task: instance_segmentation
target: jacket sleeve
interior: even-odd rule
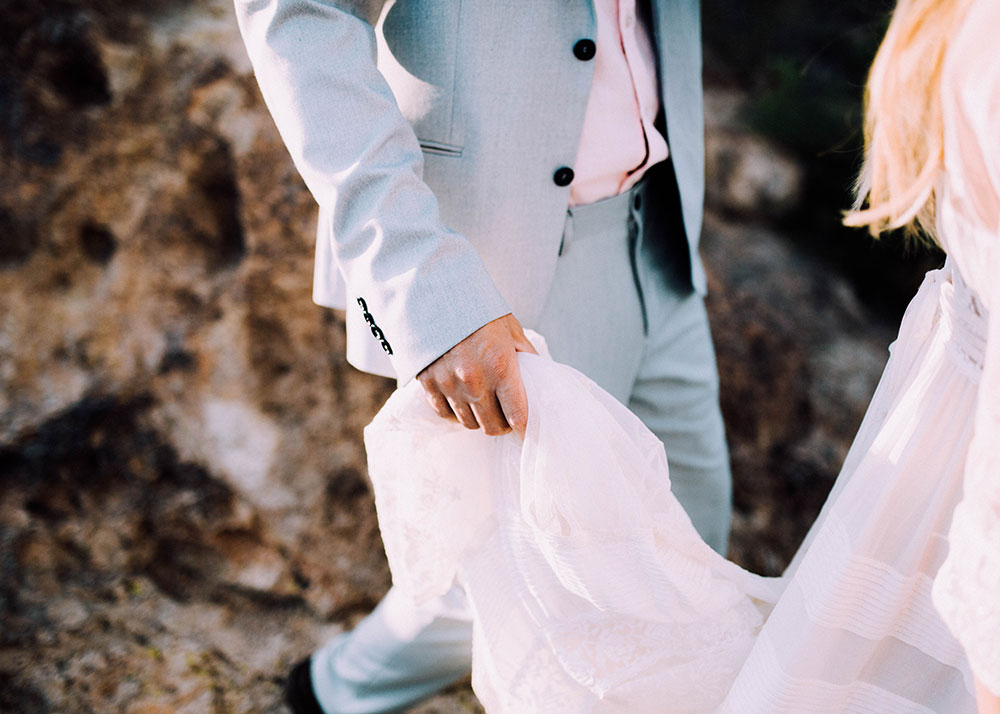
[[[314,197],[332,218],[332,253],[347,284],[349,298],[358,303],[347,308],[362,310],[376,340],[383,345],[402,384],[482,325],[510,312],[471,243],[442,223],[436,198],[422,179],[423,157],[414,132],[397,106],[390,88],[376,67],[374,27],[344,9],[342,3],[319,0],[234,0],[240,29],[265,101],[296,166]]]

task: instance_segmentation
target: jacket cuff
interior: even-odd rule
[[[355,294],[347,307],[349,320],[362,319],[369,334],[365,335],[387,355],[401,387],[438,358],[481,327],[511,312],[510,308],[474,252],[470,250],[468,264],[450,273],[455,278],[442,282],[424,280],[409,284],[403,297],[397,293],[396,299],[386,299],[386,292],[393,293],[392,286],[380,285],[370,300],[363,294]],[[385,315],[377,314],[384,309]]]

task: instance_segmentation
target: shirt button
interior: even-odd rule
[[[564,166],[556,170],[553,176],[553,180],[556,185],[562,187],[568,186],[573,180],[575,176],[573,169]]]
[[[596,45],[594,41],[589,39],[581,39],[575,43],[573,50],[575,57],[582,61],[588,61],[594,58],[596,51]]]

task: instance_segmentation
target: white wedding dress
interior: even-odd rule
[[[960,714],[975,712],[972,673],[1000,694],[1000,53],[990,48],[1000,25],[1000,2],[977,0],[948,51],[944,76],[946,167],[939,194],[940,237],[950,257],[944,269],[930,273],[906,313],[887,368],[829,501],[786,574],[778,580],[756,576],[723,559],[702,542],[671,492],[663,447],[630,412],[582,375],[545,357],[519,356],[530,408],[527,436],[491,438],[442,421],[429,409],[416,382],[396,392],[365,432],[383,539],[396,585],[420,602],[462,584],[474,613],[473,685],[489,714],[677,713],[792,714],[863,712]]]

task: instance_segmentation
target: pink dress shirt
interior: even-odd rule
[[[597,24],[596,50],[593,80],[585,115],[569,200],[571,205],[581,205],[622,193],[636,183],[647,168],[669,156],[665,138],[653,125],[659,109],[659,90],[657,80],[655,51],[649,29],[636,12],[636,0],[594,0]]]

